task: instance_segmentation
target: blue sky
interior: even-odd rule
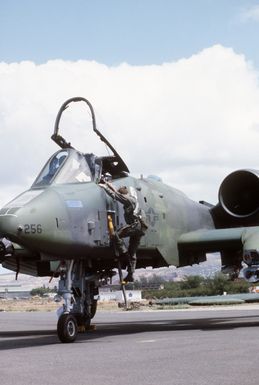
[[[218,44],[228,47],[232,47],[237,53],[242,53],[258,67],[259,63],[258,43],[259,33],[259,17],[255,8],[259,5],[259,1],[247,0],[116,0],[70,0],[0,0],[0,60],[9,63],[24,60],[31,60],[37,63],[43,63],[51,59],[77,60],[81,59],[92,60],[109,65],[117,65],[124,62],[134,65],[158,64],[190,56],[205,48]]]

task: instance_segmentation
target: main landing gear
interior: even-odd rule
[[[60,266],[60,277],[58,295],[62,297],[64,301],[63,307],[60,314],[57,326],[57,333],[61,342],[66,343],[74,342],[78,333],[87,331],[90,327],[91,321],[95,314],[97,306],[97,300],[99,280],[98,275],[90,272],[85,265],[85,261],[78,261],[72,260],[63,262]]]

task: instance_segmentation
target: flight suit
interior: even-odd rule
[[[137,199],[133,196],[129,194],[127,188],[120,188],[117,192],[111,184],[107,183],[103,186],[108,194],[118,201],[123,204],[124,210],[124,216],[126,225],[122,227],[115,233],[114,240],[115,246],[119,254],[128,258],[128,266],[127,268],[128,274],[125,278],[125,281],[133,282],[133,274],[135,270],[136,266],[137,259],[136,254],[141,238],[145,233],[148,226],[146,224],[139,214],[135,212],[137,205]],[[129,237],[129,245],[128,249],[127,249],[123,240],[125,237]],[[121,193],[123,190],[128,193]]]

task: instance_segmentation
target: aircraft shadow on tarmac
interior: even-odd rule
[[[107,337],[142,333],[147,332],[179,331],[194,330],[211,331],[250,327],[259,327],[259,316],[255,315],[246,316],[228,317],[217,317],[185,319],[171,319],[163,320],[159,319],[150,321],[125,322],[103,323],[105,322],[96,323],[96,330],[90,331],[79,335],[75,343],[90,342],[96,342],[100,339]],[[4,350],[24,348],[56,344],[60,344],[55,330],[22,330],[20,331],[4,331],[0,332],[0,350]]]

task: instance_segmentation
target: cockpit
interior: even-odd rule
[[[48,161],[33,184],[31,188],[40,188],[52,185],[80,183],[92,182],[99,183],[103,175],[108,174],[114,179],[127,175],[119,163],[114,156],[97,157],[95,154],[84,154],[72,148],[66,148],[55,153]]]
[[[37,178],[32,187],[39,187],[48,186],[54,184],[59,184],[82,183],[94,181],[98,179],[100,170],[98,163],[94,162],[95,155],[91,154],[83,155],[83,154],[71,148],[69,149],[64,149],[54,154],[49,160]]]

